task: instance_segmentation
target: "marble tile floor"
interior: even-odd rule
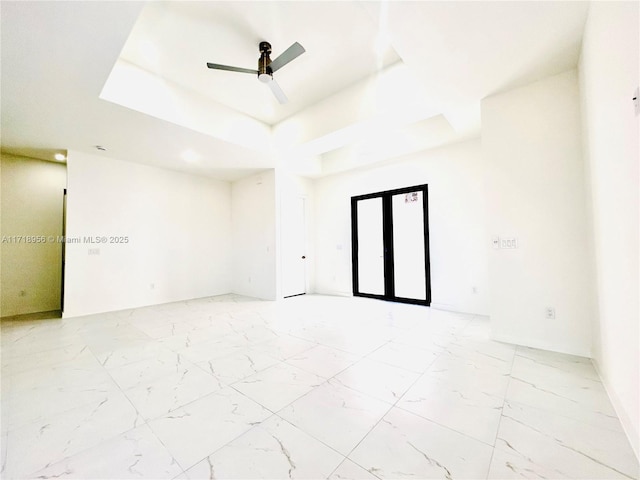
[[[487,318],[365,299],[306,295],[273,303],[229,295],[77,318],[4,319],[1,324],[1,475],[2,479],[52,478],[103,479],[325,479],[463,479],[559,478],[592,479],[638,479],[638,463],[590,360],[490,341]]]

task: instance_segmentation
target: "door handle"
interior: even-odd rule
[[[305,259],[306,259],[306,255],[305,257],[304,255],[300,258]]]

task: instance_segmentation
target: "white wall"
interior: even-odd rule
[[[231,187],[232,205],[232,292],[239,294],[259,298],[273,300],[277,299],[276,262],[276,200],[275,173],[273,169],[234,182]]]
[[[486,176],[487,225],[489,236],[517,237],[518,249],[489,249],[490,302],[492,333],[494,338],[512,343],[585,356],[590,356],[591,345],[590,328],[594,305],[591,275],[585,195],[577,72],[571,71],[520,88],[484,99],[482,103],[482,139]],[[555,307],[555,319],[545,319],[545,307]]]
[[[598,298],[594,327],[593,357],[600,374],[637,455],[640,451],[639,427],[640,423],[639,370],[640,360],[639,337],[639,234],[639,117],[634,115],[632,96],[639,82],[639,3],[595,2],[591,6],[586,26],[580,68],[581,96],[583,111],[584,141],[591,195],[590,206],[592,217]]]
[[[1,297],[0,316],[7,316],[55,310],[60,310],[61,290],[61,243],[57,243],[57,237],[62,236],[63,210],[63,193],[66,186],[66,169],[64,164],[48,162],[2,154],[1,165],[1,216],[0,233],[1,237],[26,236],[45,236],[45,243],[29,243],[24,239],[18,243],[0,243],[1,257],[1,281],[0,285]]]
[[[480,142],[476,140],[411,155],[378,166],[323,178],[316,181],[316,292],[347,295],[352,294],[350,200],[352,196],[423,184],[429,184],[429,216],[432,306],[479,314],[488,314],[488,296],[482,167]]]
[[[80,152],[69,151],[68,159],[67,238],[79,238],[81,243],[67,243],[64,316],[68,317],[228,293],[231,286],[229,257],[231,253],[230,187],[228,183]],[[82,241],[89,236],[128,237],[128,243],[87,244]],[[89,249],[99,249],[99,255],[89,255]]]

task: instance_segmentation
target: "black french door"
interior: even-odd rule
[[[413,304],[431,305],[429,247],[428,208],[428,185],[421,185],[411,187],[351,197],[353,295]]]

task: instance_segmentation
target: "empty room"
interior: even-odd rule
[[[638,479],[640,475],[640,235],[640,2],[580,1],[147,1],[0,1],[1,96],[0,243],[0,478],[5,479],[483,479]]]

